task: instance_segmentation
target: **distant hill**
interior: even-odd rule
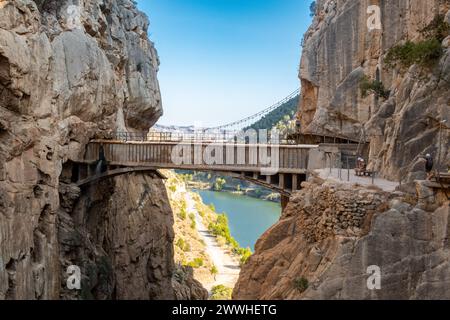
[[[246,128],[246,130],[251,129],[259,130],[262,129],[271,129],[281,122],[284,121],[293,119],[298,107],[299,99],[298,94],[297,96],[288,101],[284,104],[269,113],[258,121],[252,125]]]

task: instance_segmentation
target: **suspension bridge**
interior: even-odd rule
[[[285,98],[258,113],[234,122],[210,128],[194,128],[190,126],[179,127],[173,126],[156,126],[148,132],[116,132],[102,139],[92,140],[87,146],[84,156],[72,168],[72,181],[81,187],[88,185],[95,181],[109,177],[132,172],[155,171],[159,169],[176,169],[218,172],[264,186],[281,194],[282,202],[286,202],[291,193],[301,188],[301,183],[307,179],[308,170],[319,167],[317,153],[321,143],[328,148],[338,148],[342,146],[354,153],[359,149],[361,141],[333,135],[304,135],[297,132],[289,132],[282,136],[275,133],[263,134],[259,132],[248,133],[243,130],[297,96],[300,90],[296,90]]]

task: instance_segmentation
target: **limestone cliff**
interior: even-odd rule
[[[418,195],[399,192],[389,194],[376,189],[342,185],[313,178],[310,183],[303,183],[304,189],[294,195],[279,221],[257,241],[255,254],[242,269],[240,278],[232,296],[237,299],[450,299],[450,242],[450,219],[449,202],[443,194],[438,194],[418,183],[417,187]],[[367,272],[369,266],[379,266],[381,273],[381,286],[379,290],[368,290],[367,281],[372,274]]]
[[[394,0],[390,1],[368,0],[318,0],[316,16],[304,39],[300,71],[302,90],[299,114],[304,132],[313,132],[344,135],[360,140],[364,127],[366,140],[370,140],[370,166],[386,177],[397,181],[401,177],[415,170],[414,165],[424,153],[432,153],[437,160],[439,151],[439,121],[446,120],[450,124],[450,37],[443,41],[444,53],[436,66],[419,76],[420,69],[416,64],[406,71],[388,67],[384,61],[389,48],[408,40],[414,41],[422,39],[420,31],[438,15],[446,16],[446,20],[450,22],[450,2],[446,0]],[[363,98],[360,91],[360,83],[363,76],[381,81],[390,94],[386,99],[370,96]],[[368,10],[370,5],[377,5],[380,9],[381,29],[369,29],[368,21],[377,12]],[[450,139],[450,131],[445,129],[442,139],[441,158],[450,161],[449,147]],[[418,175],[412,174],[410,180]]]
[[[84,153],[86,143],[97,134],[103,134],[113,131],[146,131],[162,114],[161,100],[157,76],[159,61],[155,48],[148,38],[147,30],[149,25],[147,17],[136,9],[135,2],[128,0],[11,0],[0,0],[0,299],[50,299],[67,298],[126,299],[130,298],[151,299],[176,297],[172,283],[173,261],[173,218],[163,186],[158,177],[142,174],[114,178],[82,190],[71,185],[71,164]],[[67,265],[79,265],[82,270],[82,292],[68,291],[66,287]]]
[[[121,176],[90,186],[82,192],[69,185],[61,184],[61,207],[58,213],[58,232],[57,236],[63,270],[73,264],[78,265],[85,274],[81,293],[62,287],[61,294],[63,298],[104,299],[139,299],[174,298],[171,280],[173,268],[173,217],[162,182],[157,176],[138,174]],[[77,201],[71,201],[79,197]]]
[[[443,170],[450,159],[449,147],[450,141],[449,130],[440,130],[440,121],[450,122],[450,36],[442,41],[443,51],[439,61],[431,68],[421,68],[416,63],[406,70],[386,66],[385,58],[390,48],[407,40],[420,41],[423,36],[420,31],[440,14],[450,23],[450,2],[446,0],[388,0],[318,0],[316,16],[304,39],[300,73],[302,92],[299,113],[303,132],[344,135],[356,139],[364,136],[370,143],[370,167],[396,182],[400,177],[410,183],[392,194],[375,188],[342,185],[338,183],[314,178],[302,185],[303,190],[294,194],[280,220],[257,241],[255,253],[243,268],[233,295],[235,299],[450,299],[450,294],[450,220],[449,201],[445,194],[425,187],[423,181],[412,182],[424,177],[424,167],[419,158],[426,153],[433,154]],[[382,97],[370,96],[364,98],[360,89],[361,81],[366,77],[381,82],[389,94]],[[381,30],[370,30],[367,26],[369,5],[378,5],[381,15]],[[381,289],[371,290],[367,287],[368,266],[379,266],[381,273]]]

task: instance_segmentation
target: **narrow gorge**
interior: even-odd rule
[[[303,1],[302,8],[310,7],[312,23],[303,36],[298,80],[295,65],[290,65],[298,90],[268,108],[255,110],[287,86],[267,63],[281,66],[288,61],[283,48],[261,50],[254,42],[265,43],[275,39],[293,17],[270,10],[270,5],[247,11],[244,5],[234,8],[205,8],[207,2],[187,3],[175,14],[157,16],[163,28],[176,28],[168,42],[156,42],[147,14],[151,7],[144,1],[122,0],[0,0],[0,300],[379,300],[450,299],[450,0],[329,0]],[[217,199],[221,197],[239,197],[240,205],[216,209],[207,197]],[[203,119],[202,106],[213,121],[200,129],[183,122]],[[81,287],[72,288],[69,280],[76,267],[80,269]],[[272,13],[274,21],[261,32],[256,23],[268,22]],[[167,72],[161,78],[160,65],[167,56]],[[190,34],[200,20],[202,34]],[[164,0],[154,7],[174,9]],[[244,46],[241,32],[251,33]],[[156,47],[166,50],[161,62]],[[234,20],[223,18],[235,9]],[[271,227],[253,244],[267,224]],[[231,105],[227,115],[222,99]],[[171,119],[174,123],[164,126],[161,120]],[[214,48],[216,33],[222,43]],[[279,7],[292,12],[285,3]],[[239,97],[239,89],[249,96]],[[204,47],[193,49],[203,40]]]

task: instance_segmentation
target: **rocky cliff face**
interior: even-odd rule
[[[345,185],[313,178],[302,185],[303,190],[293,195],[279,222],[266,232],[257,243],[255,253],[243,268],[233,295],[235,299],[450,299],[449,201],[445,194],[428,188],[421,182],[411,182],[424,176],[424,166],[418,157],[431,152],[443,168],[450,159],[449,148],[450,138],[448,130],[440,130],[440,120],[450,121],[450,36],[442,41],[443,53],[439,61],[430,69],[424,69],[415,64],[407,70],[387,67],[384,59],[389,49],[405,40],[420,41],[423,36],[419,31],[440,14],[450,23],[450,1],[394,0],[390,1],[366,0],[318,0],[317,12],[312,25],[305,36],[300,73],[302,92],[299,114],[304,132],[345,135],[359,140],[363,131],[370,142],[370,167],[392,180],[409,179],[409,184],[395,193],[386,193],[379,189]],[[364,77],[380,81],[390,92],[387,97],[362,96],[360,86]],[[378,5],[381,15],[381,30],[368,30],[367,21],[374,12],[367,13],[369,5]],[[372,291],[366,284],[374,280],[372,266],[376,266],[380,272],[381,287]]]
[[[141,299],[170,298],[174,297],[171,281],[173,266],[173,219],[163,184],[157,176],[134,174],[103,181],[89,187],[81,193],[79,189],[61,183],[61,207],[58,213],[58,243],[60,248],[63,273],[71,264],[79,265],[85,274],[81,293],[63,288],[61,292],[62,297],[98,299]]]
[[[300,73],[302,92],[299,114],[304,132],[314,132],[343,135],[360,139],[364,127],[367,140],[371,142],[370,166],[385,176],[397,180],[406,173],[413,171],[420,155],[431,152],[437,160],[439,151],[439,122],[443,120],[450,122],[450,37],[443,41],[444,53],[439,63],[423,77],[418,75],[420,68],[416,65],[405,71],[388,68],[384,62],[384,57],[389,49],[405,40],[419,41],[422,37],[419,31],[431,22],[436,15],[444,15],[450,22],[450,2],[446,0],[396,0],[390,1],[368,0],[318,0],[317,5],[317,14],[304,39]],[[381,81],[386,89],[390,89],[390,95],[386,100],[372,96],[363,98],[359,89],[362,76]],[[370,5],[377,5],[380,9],[381,29],[369,29],[367,23],[369,19],[376,12],[367,12]],[[444,146],[441,150],[441,158],[449,161],[449,131],[445,130],[442,138]]]
[[[370,189],[354,186],[346,186],[313,178],[311,182],[303,184],[304,189],[292,197],[279,222],[266,232],[257,242],[255,254],[242,269],[239,281],[232,296],[237,299],[450,299],[450,242],[450,219],[449,202],[443,194],[438,194],[418,183],[416,196],[401,192],[388,194],[376,189]],[[379,266],[381,287],[371,291],[367,284],[373,271],[367,269],[371,266]]]
[[[162,184],[157,177],[141,175],[118,177],[81,191],[70,184],[70,164],[83,154],[87,142],[96,135],[115,130],[124,131],[146,131],[162,114],[161,99],[156,75],[159,63],[157,54],[147,35],[148,18],[137,10],[132,0],[38,0],[0,0],[0,270],[0,299],[117,298],[159,299],[175,297],[172,281],[173,263],[172,241],[173,237],[171,210]],[[66,268],[70,265],[78,265],[82,270],[82,293],[76,293],[66,289]]]

